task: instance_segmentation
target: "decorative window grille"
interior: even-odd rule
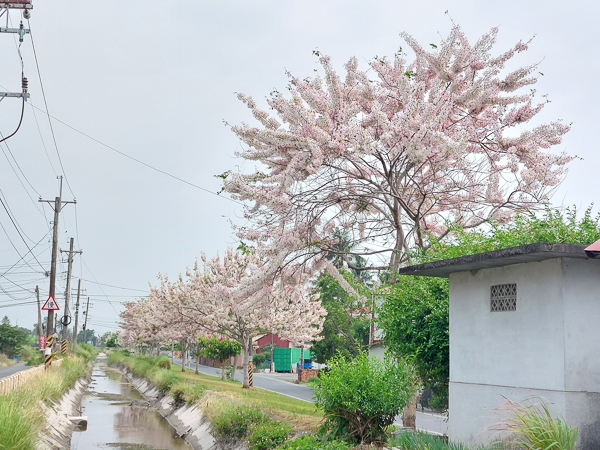
[[[503,284],[499,285],[491,286],[491,312],[512,311],[516,311],[517,295],[517,284]]]

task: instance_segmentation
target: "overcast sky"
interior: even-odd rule
[[[212,255],[235,243],[229,223],[241,215],[240,205],[146,168],[74,130],[78,130],[121,152],[210,191],[219,191],[221,182],[213,176],[243,163],[234,157],[241,144],[222,122],[237,123],[253,119],[234,93],[243,92],[262,102],[273,89],[286,90],[286,69],[301,77],[312,76],[318,66],[313,50],[330,55],[338,69],[355,54],[363,67],[372,56],[392,56],[404,43],[398,34],[405,30],[423,44],[438,43],[452,26],[450,15],[474,41],[494,26],[501,27],[495,54],[535,35],[530,50],[517,58],[512,68],[541,61],[537,92],[553,101],[540,115],[544,121],[559,119],[575,124],[559,149],[584,158],[570,163],[570,172],[553,199],[553,204],[585,207],[598,198],[599,161],[596,136],[600,93],[597,34],[600,4],[590,1],[446,1],[260,0],[252,1],[150,0],[114,1],[34,0],[31,26],[49,113],[61,121],[52,121],[63,170],[52,138],[33,54],[31,36],[26,36],[21,48],[31,94],[19,132],[2,146],[0,158],[0,190],[28,246],[22,241],[5,210],[0,210],[0,318],[7,314],[13,323],[29,328],[38,320],[33,292],[37,283],[45,301],[50,283],[41,269],[49,270],[52,212],[48,205],[38,203],[37,198],[52,199],[59,194],[56,176],[65,173],[64,200],[77,199],[77,206],[66,204],[60,218],[59,247],[67,249],[70,236],[84,253],[75,257],[72,286],[76,288],[79,277],[92,303],[89,327],[101,333],[115,329],[121,302],[143,295],[159,271],[175,278],[203,252]],[[13,35],[0,34],[0,90],[20,90],[20,64]],[[6,99],[0,103],[0,131],[5,136],[15,131],[20,115],[19,99]],[[63,308],[67,264],[60,262],[56,293]],[[4,273],[39,242],[33,250],[38,262],[28,255],[8,273]],[[18,14],[12,12],[12,26],[18,26]]]

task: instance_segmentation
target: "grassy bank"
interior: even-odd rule
[[[86,373],[89,361],[95,357],[93,347],[85,345],[80,345],[77,354],[65,357],[61,365],[50,368],[42,375],[30,381],[6,396],[0,396],[0,445],[0,449],[21,450],[27,450],[34,449],[37,436],[44,425],[44,415],[39,401],[46,400],[57,400],[74,384],[76,380]]]
[[[231,405],[241,405],[257,409],[270,417],[290,423],[299,429],[311,432],[315,430],[323,415],[313,404],[291,398],[275,393],[256,388],[244,389],[240,383],[228,380],[222,382],[221,378],[190,372],[181,372],[181,366],[173,365],[168,368],[161,368],[149,358],[128,357],[118,352],[111,352],[109,356],[109,363],[116,364],[122,364],[135,374],[146,378],[164,392],[168,392],[185,402],[194,403],[202,396],[206,396],[210,409],[217,409],[223,404],[225,408]]]

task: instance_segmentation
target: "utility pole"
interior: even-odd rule
[[[35,289],[37,301],[38,311],[38,324],[37,328],[38,334],[38,350],[43,351],[45,346],[45,342],[42,340],[42,336],[45,336],[43,327],[41,310],[41,306],[39,292],[39,288],[36,284],[36,289]]]
[[[61,253],[68,253],[68,265],[65,296],[65,305],[64,310],[63,317],[61,322],[63,326],[62,335],[63,343],[63,347],[66,352],[66,342],[68,338],[68,326],[71,320],[69,312],[70,300],[71,276],[72,272],[73,254],[82,254],[82,251],[73,251],[74,242],[74,238],[70,238],[70,247],[69,251],[60,250]]]
[[[78,283],[77,298],[75,310],[75,322],[73,334],[73,349],[74,353],[76,351],[77,341],[78,318],[79,309],[79,305],[81,288],[81,279],[79,279]]]
[[[86,309],[85,316],[86,316],[85,319],[83,328],[84,342],[85,344],[86,340],[87,322],[89,313],[89,298],[88,296]]]
[[[54,203],[53,241],[52,250],[50,279],[49,298],[51,297],[55,300],[56,268],[58,244],[58,232],[59,214],[64,204],[72,203],[75,204],[77,200],[69,201],[62,201],[62,181],[63,177],[59,175],[60,183],[60,187],[59,196],[53,201],[39,199],[39,202],[45,202],[50,204]],[[48,332],[47,347],[52,347],[52,341],[51,337],[54,331],[54,311],[50,310],[48,312],[48,321],[47,328]]]

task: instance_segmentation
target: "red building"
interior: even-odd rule
[[[255,341],[255,346],[262,347],[266,345],[274,344],[275,347],[280,348],[290,348],[290,342],[286,340],[282,339],[276,334],[268,333]],[[263,350],[258,348],[257,353],[263,352]]]

